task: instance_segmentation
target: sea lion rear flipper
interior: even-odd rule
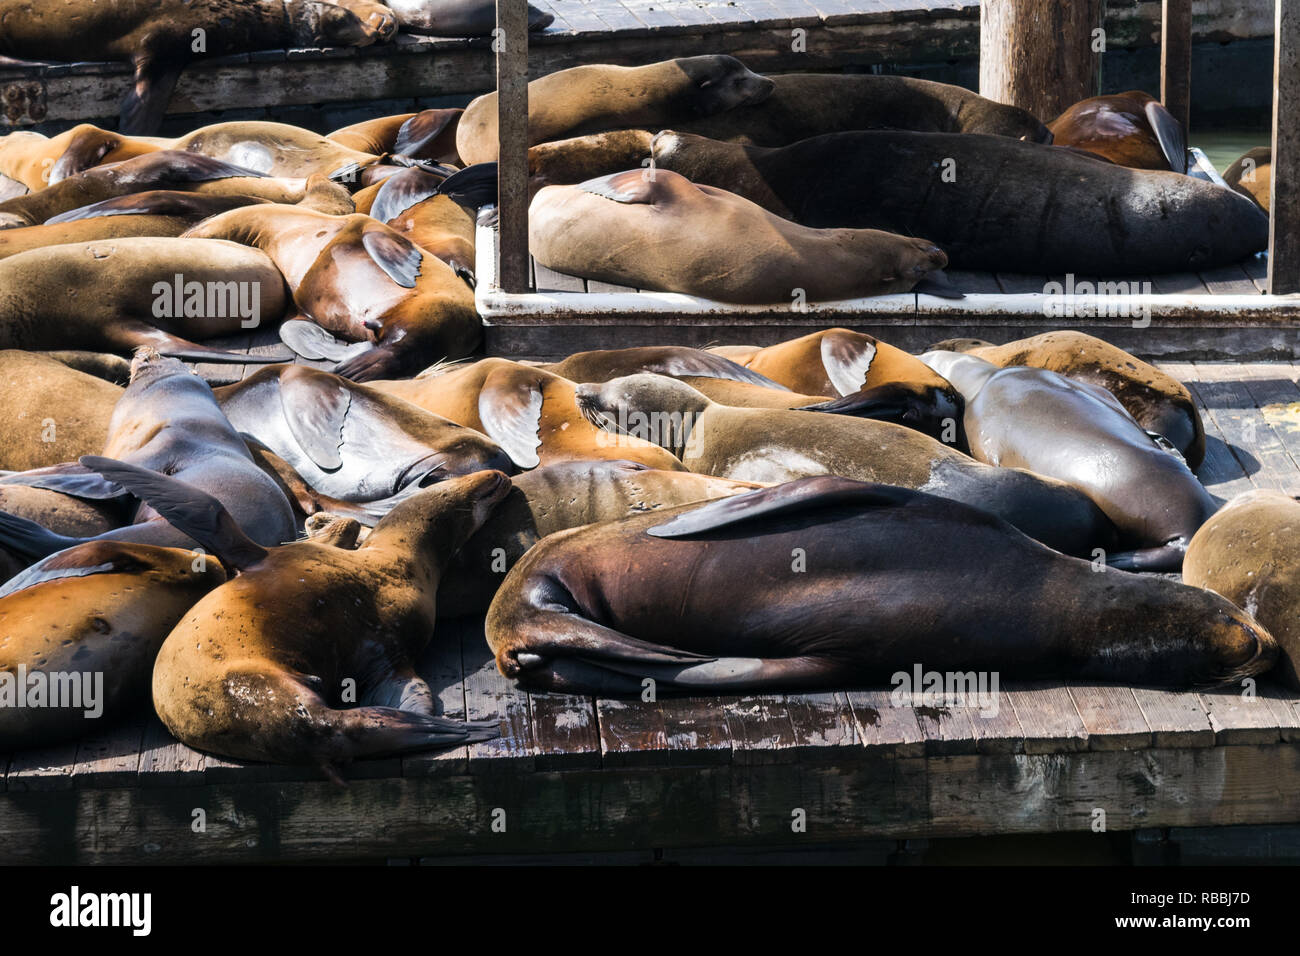
[[[165,356],[193,362],[256,364],[275,363],[285,361],[282,356],[236,353],[201,345],[163,331],[144,322],[123,319],[118,322],[115,331],[116,345],[123,351],[130,352],[141,346],[148,346]]]
[[[341,386],[334,375],[307,367],[293,365],[282,372],[280,378],[281,409],[284,420],[296,442],[314,463],[324,471],[333,471],[343,466],[339,450],[343,442],[342,432],[352,397],[351,390]]]
[[[150,135],[156,133],[161,125],[170,99],[182,71],[184,65],[166,61],[159,61],[140,57],[135,60],[133,87],[124,98],[121,105],[119,128],[120,133],[135,135]]]
[[[84,539],[56,534],[37,523],[21,517],[0,511],[0,546],[31,561],[37,561],[57,552],[81,543]]]
[[[391,149],[394,155],[422,158],[421,153],[446,131],[454,141],[455,129],[464,110],[459,108],[452,109],[426,109],[405,121],[400,128]]]
[[[800,407],[796,410],[813,411],[881,420],[896,421],[904,417],[915,403],[906,401],[908,394],[893,383],[872,388],[865,388],[837,399]]]
[[[492,371],[485,380],[479,394],[478,412],[486,434],[501,447],[520,469],[537,467],[540,460],[535,450],[541,445],[539,430],[543,399],[540,376],[527,369],[512,366]]]
[[[597,178],[578,184],[577,188],[614,201],[627,204],[654,204],[654,181],[648,174],[649,170],[631,170]]]
[[[52,185],[66,178],[98,165],[108,153],[119,146],[121,142],[119,135],[97,128],[85,130],[77,135],[49,170],[47,185]]]
[[[438,187],[438,194],[446,196],[462,206],[476,210],[496,202],[498,187],[498,164],[494,162],[485,162],[472,165],[445,179]]]
[[[1181,173],[1187,173],[1187,154],[1186,133],[1182,125],[1160,102],[1153,100],[1146,104],[1144,111],[1162,151],[1172,170]]]
[[[831,330],[822,335],[820,346],[823,367],[833,387],[842,395],[851,395],[862,388],[877,352],[877,346],[863,334],[842,330]]]
[[[703,377],[747,383],[781,391],[791,391],[787,387],[720,355],[702,350],[680,350],[670,356],[646,364],[642,371],[677,377]]]
[[[423,258],[420,249],[403,236],[382,225],[363,229],[361,244],[372,260],[397,284],[405,288],[415,288]]]
[[[368,342],[348,343],[340,340],[314,322],[306,319],[296,318],[283,321],[279,330],[280,340],[300,356],[312,360],[326,360],[339,362],[374,348],[374,343]]]
[[[246,536],[218,499],[181,480],[129,463],[99,456],[82,456],[81,463],[120,485],[148,504],[174,526],[214,554],[227,568],[244,569],[266,558],[267,550]]]
[[[965,296],[941,269],[931,272],[919,281],[913,288],[912,292],[948,299],[963,299]]]
[[[827,475],[796,479],[771,487],[710,501],[692,510],[680,513],[663,524],[648,529],[647,533],[654,537],[669,538],[684,537],[732,526],[759,516],[785,515],[809,509],[847,504],[859,507],[887,507],[903,504],[912,499],[916,492],[890,486]]]
[[[0,484],[17,485],[40,488],[87,500],[108,500],[130,496],[124,489],[78,463],[73,462],[7,475],[0,479]]]
[[[103,547],[102,562],[95,564],[87,564],[84,552],[74,552],[72,556],[65,555],[64,549],[41,560],[16,575],[0,586],[0,598],[48,581],[77,577],[135,571],[139,569],[138,560],[133,555],[114,550],[115,541],[100,541]]]

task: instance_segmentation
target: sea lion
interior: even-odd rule
[[[775,87],[772,80],[749,71],[739,60],[727,55],[705,55],[668,60],[637,67],[588,64],[555,72],[528,83],[528,145],[613,129],[648,126],[662,128],[692,117],[713,115],[745,104],[761,102]],[[493,92],[475,98],[466,108],[457,129],[457,151],[466,164],[497,160],[497,94]]]
[[[870,335],[836,327],[763,348],[752,346],[718,346],[709,350],[787,387],[808,394],[840,397],[814,409],[853,414],[901,423],[936,437],[943,436],[960,416],[961,398],[949,382],[913,356]]]
[[[314,174],[321,174],[332,178],[352,175],[364,167],[379,162],[380,156],[349,148],[332,139],[293,125],[263,121],[240,121],[214,124],[203,127],[175,140],[171,148],[203,155],[272,177],[305,178]]]
[[[1223,174],[1224,180],[1230,187],[1251,199],[1266,213],[1270,211],[1271,199],[1271,147],[1255,147],[1233,162]]]
[[[464,110],[459,108],[444,108],[378,118],[351,125],[327,134],[327,138],[348,148],[369,154],[460,165],[464,165],[455,149],[456,129]]]
[[[612,435],[590,423],[575,404],[575,383],[544,370],[497,358],[489,358],[437,375],[422,375],[412,380],[371,382],[373,389],[402,398],[428,411],[482,433],[497,443],[521,470],[564,461],[599,459],[628,459],[654,468],[677,471],[685,468],[669,451],[642,439]]]
[[[919,662],[928,670],[996,672],[1005,680],[1043,678],[1182,686],[1233,681],[1265,671],[1277,654],[1276,642],[1261,625],[1217,595],[1166,580],[1117,572],[1096,574],[1090,563],[1053,552],[985,511],[916,491],[826,476],[563,532],[543,539],[509,572],[487,614],[486,634],[501,673],[530,688],[579,693],[639,693],[648,678],[662,691],[744,693],[882,685]]]
[[[55,350],[40,353],[42,356],[56,361],[72,369],[80,371],[116,385],[124,386],[129,382],[130,362],[121,356],[111,353],[77,350]]]
[[[141,137],[131,137],[101,129],[91,124],[80,124],[53,137],[26,130],[18,130],[0,138],[0,173],[24,184],[30,191],[37,191],[93,166],[121,161],[165,148],[168,141]]]
[[[6,348],[0,351],[0,470],[24,471],[76,460],[80,455],[98,452],[104,447],[114,406],[123,390],[96,376],[74,369],[47,354]]]
[[[278,486],[253,460],[244,441],[222,413],[208,384],[177,360],[163,357],[149,349],[141,349],[133,359],[131,380],[114,407],[103,452],[137,466],[167,473],[216,495],[236,518],[243,521],[260,543],[270,545],[295,538],[296,530],[290,504]],[[0,484],[23,484],[99,500],[122,498],[123,489],[72,463],[56,467],[1,477]],[[0,544],[35,561],[80,542],[14,516],[0,513]],[[167,547],[193,547],[195,543],[147,506],[142,504],[130,517],[130,524],[99,535],[97,539],[124,541]],[[7,593],[19,585],[12,579],[0,593]],[[27,574],[36,575],[42,570],[39,563]]]
[[[735,408],[716,404],[683,382],[658,375],[638,374],[604,383],[578,385],[574,396],[581,413],[600,427],[653,441],[674,452],[689,471],[726,478],[769,483],[814,475],[831,474],[921,490],[974,505],[1006,519],[1027,534],[1067,554],[1089,554],[1095,546],[1107,547],[1115,532],[1108,519],[1086,495],[1064,483],[1015,468],[997,468],[983,464],[919,432],[888,422],[792,410]]]
[[[705,377],[730,380],[770,388],[780,389],[786,386],[714,352],[679,346],[651,346],[585,351],[572,354],[562,361],[538,366],[575,382],[601,382],[639,372],[647,372],[679,378],[690,377]]]
[[[161,124],[169,98],[185,65],[196,57],[194,30],[203,30],[202,55],[214,57],[262,49],[291,49],[339,46],[365,46],[392,35],[397,24],[383,16],[378,4],[348,0],[346,5],[306,0],[87,0],[0,0],[0,54],[20,59],[75,61],[127,60],[134,66],[134,85],[121,104],[119,131],[130,134],[154,133]]]
[[[403,28],[412,33],[446,37],[476,37],[492,35],[496,25],[496,0],[392,0],[386,4],[395,13]],[[528,4],[528,28],[530,32],[543,30],[554,21],[553,15]]]
[[[1107,390],[1042,369],[1018,366],[1003,368],[972,355],[954,352],[929,352],[921,358],[956,386],[964,401],[963,431],[972,457],[987,464],[1024,469],[1065,482],[1083,491],[1105,512],[1119,532],[1119,553],[1107,555],[1107,564],[1127,570],[1178,571],[1191,536],[1217,509],[1218,505],[1167,441],[1144,430]]]
[[[943,253],[931,242],[875,230],[811,229],[773,215],[744,198],[661,169],[653,177],[635,169],[572,186],[549,186],[538,192],[530,207],[529,244],[537,262],[562,273],[648,289],[689,294],[726,302],[766,303],[834,300],[907,291],[948,263]]]
[[[1270,629],[1281,649],[1275,673],[1291,690],[1300,688],[1300,501],[1277,491],[1258,489],[1237,496],[1200,528],[1189,544],[1183,564],[1183,583],[1214,591],[1229,600]]]
[[[0,599],[0,745],[5,750],[51,745],[94,733],[117,718],[147,704],[151,676],[157,651],[176,623],[205,594],[227,578],[220,561],[191,551],[114,541],[97,541],[76,546],[60,555],[41,580]]]
[[[279,320],[287,307],[284,280],[272,260],[260,251],[229,242],[151,237],[129,237],[120,239],[47,246],[0,259],[0,347],[31,349],[75,348],[126,353],[145,345],[169,355],[202,362],[264,362],[276,359],[228,352],[188,340],[233,334]]]
[[[512,471],[510,458],[486,436],[433,414],[396,397],[319,370],[301,366],[273,365],[258,370],[238,383],[213,389],[219,406],[237,431],[249,435],[284,459],[313,488],[332,498],[365,505],[349,514],[371,524],[400,501],[436,481],[484,470]]]
[[[1187,173],[1186,133],[1181,124],[1159,101],[1139,89],[1123,93],[1093,97],[1074,103],[1048,125],[1055,145],[1072,147],[1099,155],[1121,166]]]
[[[475,532],[453,558],[443,574],[438,593],[438,616],[454,617],[485,612],[506,572],[538,541],[551,534],[590,523],[617,520],[632,514],[754,490],[761,485],[684,472],[652,469],[636,462],[614,460],[606,461],[569,461],[544,466],[512,478],[512,489],[479,530]]]
[[[807,226],[867,228],[928,237],[946,252],[952,268],[1036,274],[1074,273],[1112,275],[1193,271],[1236,262],[1267,247],[1268,218],[1252,203],[1227,188],[1173,172],[1129,169],[1066,149],[998,137],[892,131],[847,132],[818,136],[776,150],[729,144],[669,131],[655,137],[653,148],[659,178],[670,169],[696,182],[730,190],[774,213]],[[810,177],[808,170],[852,171]]]
[[[247,537],[217,500],[170,477],[102,459],[87,459],[87,463],[160,509],[238,575],[200,600],[172,631],[159,652],[153,675],[153,700],[159,717],[172,733],[189,746],[233,758],[317,765],[336,778],[338,765],[357,758],[485,739],[496,735],[496,724],[454,722],[434,716],[434,698],[413,665],[434,632],[436,593],[440,575],[452,553],[478,528],[511,487],[502,472],[482,472],[438,483],[394,507],[356,550],[305,540],[266,550]]]
[[[1002,367],[1022,365],[1046,369],[1073,379],[1102,387],[1114,395],[1145,430],[1161,435],[1179,450],[1194,471],[1202,463],[1205,450],[1204,425],[1188,388],[1162,370],[1100,339],[1082,332],[1064,330],[1045,333],[998,346],[978,340],[950,340],[932,345],[929,350],[964,351]]]
[[[652,133],[646,130],[615,130],[540,143],[529,148],[527,160],[528,164],[530,199],[544,186],[574,184],[646,165],[651,155]]]
[[[92,537],[114,529],[129,520],[122,499],[85,499],[42,488],[23,485],[8,485],[0,483],[0,511],[33,521],[58,534],[76,537]]]

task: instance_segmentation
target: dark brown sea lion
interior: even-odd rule
[[[1300,501],[1275,490],[1256,490],[1237,496],[1202,526],[1189,544],[1183,566],[1183,580],[1187,584],[1212,590],[1234,603],[1271,630],[1281,649],[1275,674],[1292,689],[1300,689]]]
[[[328,138],[341,145],[365,153],[463,165],[455,146],[456,131],[463,109],[429,109],[416,113],[401,114],[364,121],[329,133]]]
[[[246,537],[218,501],[171,478],[103,459],[85,460],[151,503],[239,574],[199,602],[172,631],[159,653],[153,675],[153,699],[158,715],[173,734],[192,747],[234,758],[317,765],[329,772],[352,759],[484,739],[496,735],[496,725],[454,722],[434,716],[434,696],[413,665],[433,635],[438,578],[453,552],[478,529],[511,486],[506,475],[489,471],[441,482],[395,507],[356,550],[306,540],[267,550]]]
[[[1251,199],[1265,212],[1269,212],[1271,204],[1271,147],[1257,147],[1240,156],[1223,174],[1225,182],[1231,187]]]
[[[998,137],[892,131],[825,134],[778,149],[726,144],[682,133],[662,132],[654,139],[654,160],[659,170],[674,170],[692,181],[734,191],[772,212],[807,226],[876,229],[928,237],[945,250],[953,268],[1043,274],[1075,273],[1113,275],[1192,271],[1236,262],[1267,247],[1268,218],[1251,202],[1221,186],[1172,172],[1128,169],[1070,150]],[[808,170],[828,171],[811,177]]]
[[[134,86],[122,102],[119,128],[122,133],[152,133],[160,126],[171,94],[185,65],[200,56],[214,57],[255,50],[339,46],[364,46],[392,35],[397,24],[383,16],[378,4],[347,0],[346,6],[308,0],[0,0],[0,54],[20,59],[75,61],[127,60],[134,65]]]
[[[529,145],[595,132],[632,127],[668,127],[693,117],[708,116],[760,101],[773,90],[773,80],[750,72],[739,60],[727,55],[708,55],[676,59],[635,67],[590,64],[558,71],[528,83]],[[466,164],[497,160],[497,97],[495,91],[478,97],[468,105],[457,129],[457,151]]]
[[[0,138],[0,173],[24,184],[30,191],[37,191],[79,172],[97,165],[118,162],[165,148],[170,141],[141,137],[132,137],[104,130],[89,124],[80,124],[53,137],[21,129]]]
[[[72,368],[47,354],[8,349],[0,351],[0,470],[23,471],[76,460],[79,456],[98,452],[104,447],[114,406],[123,390],[98,377]]]
[[[634,460],[654,469],[685,470],[672,453],[648,441],[610,434],[592,425],[581,413],[575,401],[575,383],[552,373],[499,358],[489,358],[439,374],[425,374],[410,380],[372,382],[371,387],[417,405],[427,411],[487,435],[508,454],[517,467],[525,469],[564,461],[601,459]]]
[[[485,612],[506,572],[539,540],[551,534],[590,523],[617,520],[634,514],[753,490],[761,485],[683,472],[652,469],[632,461],[568,461],[545,466],[512,478],[512,490],[479,530],[462,546],[444,572],[438,591],[438,616],[454,617]]]
[[[660,169],[654,176],[634,169],[574,186],[546,186],[532,201],[529,220],[530,248],[538,262],[559,272],[642,288],[689,294],[726,302],[765,303],[836,300],[911,290],[921,280],[944,267],[948,260],[932,242],[872,230],[810,229],[773,215],[743,198]]]
[[[509,573],[487,615],[487,638],[502,673],[531,688],[582,693],[640,693],[647,678],[661,690],[734,693],[882,685],[919,664],[928,670],[997,673],[1001,679],[1081,679],[1178,686],[1231,681],[1261,673],[1272,663],[1278,648],[1266,629],[1217,595],[1168,581],[1118,571],[1097,575],[1088,562],[1059,555],[977,508],[908,490],[826,476],[560,533],[540,541]]]
[[[887,422],[794,410],[734,408],[714,403],[684,382],[653,374],[638,374],[600,384],[580,384],[574,396],[582,413],[602,428],[651,440],[673,451],[690,471],[738,480],[774,483],[807,476],[831,474],[907,487],[975,505],[1001,517],[1033,537],[1067,554],[1089,554],[1094,547],[1108,547],[1115,529],[1088,496],[1061,482],[1014,468],[996,468],[979,462],[917,431]]]
[[[391,0],[387,5],[396,15],[402,27],[412,33],[446,37],[470,37],[491,36],[496,25],[496,0]],[[553,22],[553,15],[528,4],[528,31],[541,31]]]
[[[496,444],[475,430],[454,423],[396,397],[319,370],[293,365],[274,365],[263,368],[239,382],[213,390],[219,404],[236,431],[255,438],[285,460],[313,488],[332,498],[364,505],[363,513],[369,525],[405,498],[436,481],[484,470],[512,471],[511,460]]]
[[[1217,504],[1166,440],[1145,431],[1107,390],[1047,370],[1018,366],[1003,368],[972,355],[953,352],[929,352],[921,358],[958,388],[964,401],[963,429],[972,457],[987,464],[1025,469],[1066,482],[1084,492],[1104,511],[1118,530],[1121,552],[1107,555],[1107,564],[1127,570],[1177,571],[1192,535],[1217,509]]]
[[[1161,435],[1180,451],[1192,469],[1198,468],[1204,458],[1205,446],[1204,426],[1191,394],[1184,385],[1160,369],[1100,339],[1082,332],[1064,330],[1045,333],[997,346],[977,340],[951,340],[931,345],[931,350],[964,351],[1000,366],[1024,365],[1053,371],[1072,379],[1102,387],[1114,395],[1145,430]]]
[[[1073,147],[1097,154],[1119,165],[1133,168],[1167,170],[1185,174],[1187,168],[1186,133],[1181,124],[1160,102],[1143,91],[1134,90],[1123,93],[1089,98],[1073,104],[1048,125],[1056,145]]]
[[[287,298],[282,274],[264,253],[228,242],[151,237],[126,238],[43,247],[0,259],[0,347],[31,349],[75,348],[126,353],[142,346],[194,361],[254,362],[271,360],[215,349],[189,340],[235,334],[265,323],[276,323],[285,311]]]
[[[98,732],[117,718],[146,705],[156,653],[174,626],[200,598],[227,578],[219,561],[190,551],[114,541],[97,541],[72,547],[46,568],[46,575],[26,588],[0,598],[0,746],[7,750],[45,746]]]

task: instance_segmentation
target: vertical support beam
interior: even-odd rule
[[[1071,104],[1096,94],[1099,58],[1094,45],[1094,32],[1102,23],[1103,0],[1051,0],[980,0],[980,95],[1027,110],[1044,122],[1051,122]]]
[[[528,5],[522,0],[496,0],[497,31],[495,35],[498,124],[498,197],[499,229],[497,275],[500,288],[509,293],[528,292],[528,198],[527,165],[528,132]]]
[[[1163,0],[1161,40],[1161,103],[1179,121],[1190,137],[1190,109],[1192,22],[1192,0]]]
[[[1276,0],[1275,29],[1275,88],[1273,117],[1268,283],[1271,294],[1300,293],[1300,127],[1300,5],[1291,0]]]

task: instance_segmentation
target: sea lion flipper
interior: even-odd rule
[[[543,399],[540,376],[524,368],[511,366],[493,371],[485,380],[479,394],[478,412],[486,434],[501,447],[520,469],[537,467],[540,460],[536,451],[541,444],[539,431]]]
[[[57,552],[81,543],[83,539],[56,534],[36,522],[5,512],[0,512],[0,545],[14,553],[21,555],[32,561],[37,561]]]
[[[295,440],[312,461],[324,471],[335,471],[343,465],[339,449],[343,442],[343,428],[352,398],[351,390],[340,386],[335,376],[309,367],[295,366],[285,369],[280,378],[281,408],[284,420]]]
[[[409,118],[401,126],[390,151],[396,155],[420,158],[423,150],[434,142],[444,131],[448,131],[454,142],[455,129],[464,109],[426,109]]]
[[[120,112],[119,131],[131,135],[150,135],[157,132],[165,115],[167,106],[182,71],[182,65],[170,62],[140,57],[135,60],[133,87],[123,99]]]
[[[171,524],[214,554],[227,568],[244,569],[265,559],[268,551],[246,536],[218,499],[181,480],[129,463],[99,456],[83,456],[79,462],[123,487],[149,505]]]
[[[1172,170],[1181,173],[1187,173],[1187,154],[1186,133],[1181,123],[1158,101],[1152,100],[1146,104],[1144,111],[1162,151]]]
[[[108,153],[119,146],[121,141],[117,134],[96,128],[90,128],[76,135],[63,153],[50,168],[47,185],[51,185],[94,166],[98,165]]]
[[[7,475],[0,479],[0,484],[17,485],[40,488],[87,500],[108,500],[128,496],[128,491],[77,463],[65,463],[59,465]]]
[[[445,180],[418,167],[409,167],[386,178],[377,192],[369,210],[369,215],[380,222],[389,223],[407,209],[437,194],[440,186]]]
[[[311,360],[341,361],[374,347],[371,342],[348,343],[340,340],[314,322],[304,318],[294,318],[283,321],[278,331],[281,341],[297,354]]]
[[[691,510],[678,514],[663,524],[648,529],[647,535],[664,538],[685,537],[731,526],[762,516],[786,515],[809,509],[847,504],[857,507],[896,506],[913,499],[917,493],[890,486],[827,475],[797,479],[775,486],[711,501]]]
[[[632,170],[587,180],[575,187],[616,202],[628,204],[654,204],[654,180],[647,174],[649,170]]]
[[[894,383],[871,388],[865,388],[833,400],[800,407],[796,410],[846,415],[881,420],[899,420],[916,404],[915,395]]]
[[[845,330],[830,330],[822,336],[820,350],[824,369],[833,387],[842,395],[850,395],[862,388],[877,352],[876,344],[866,336]]]
[[[264,203],[263,199],[247,196],[221,196],[173,190],[150,190],[106,200],[72,209],[47,219],[46,225],[100,217],[126,215],[151,215],[183,217],[194,222],[227,210],[250,204]]]
[[[383,225],[364,229],[361,239],[362,246],[373,261],[397,284],[405,288],[415,288],[423,258],[420,249],[403,236]]]
[[[437,191],[464,207],[478,209],[497,201],[498,164],[494,161],[471,165],[448,177],[440,184]]]
[[[184,361],[219,363],[259,364],[283,362],[283,356],[248,354],[231,352],[202,345],[171,334],[143,322],[122,319],[113,330],[116,345],[123,351],[131,352],[143,345],[152,348],[162,355]]]

